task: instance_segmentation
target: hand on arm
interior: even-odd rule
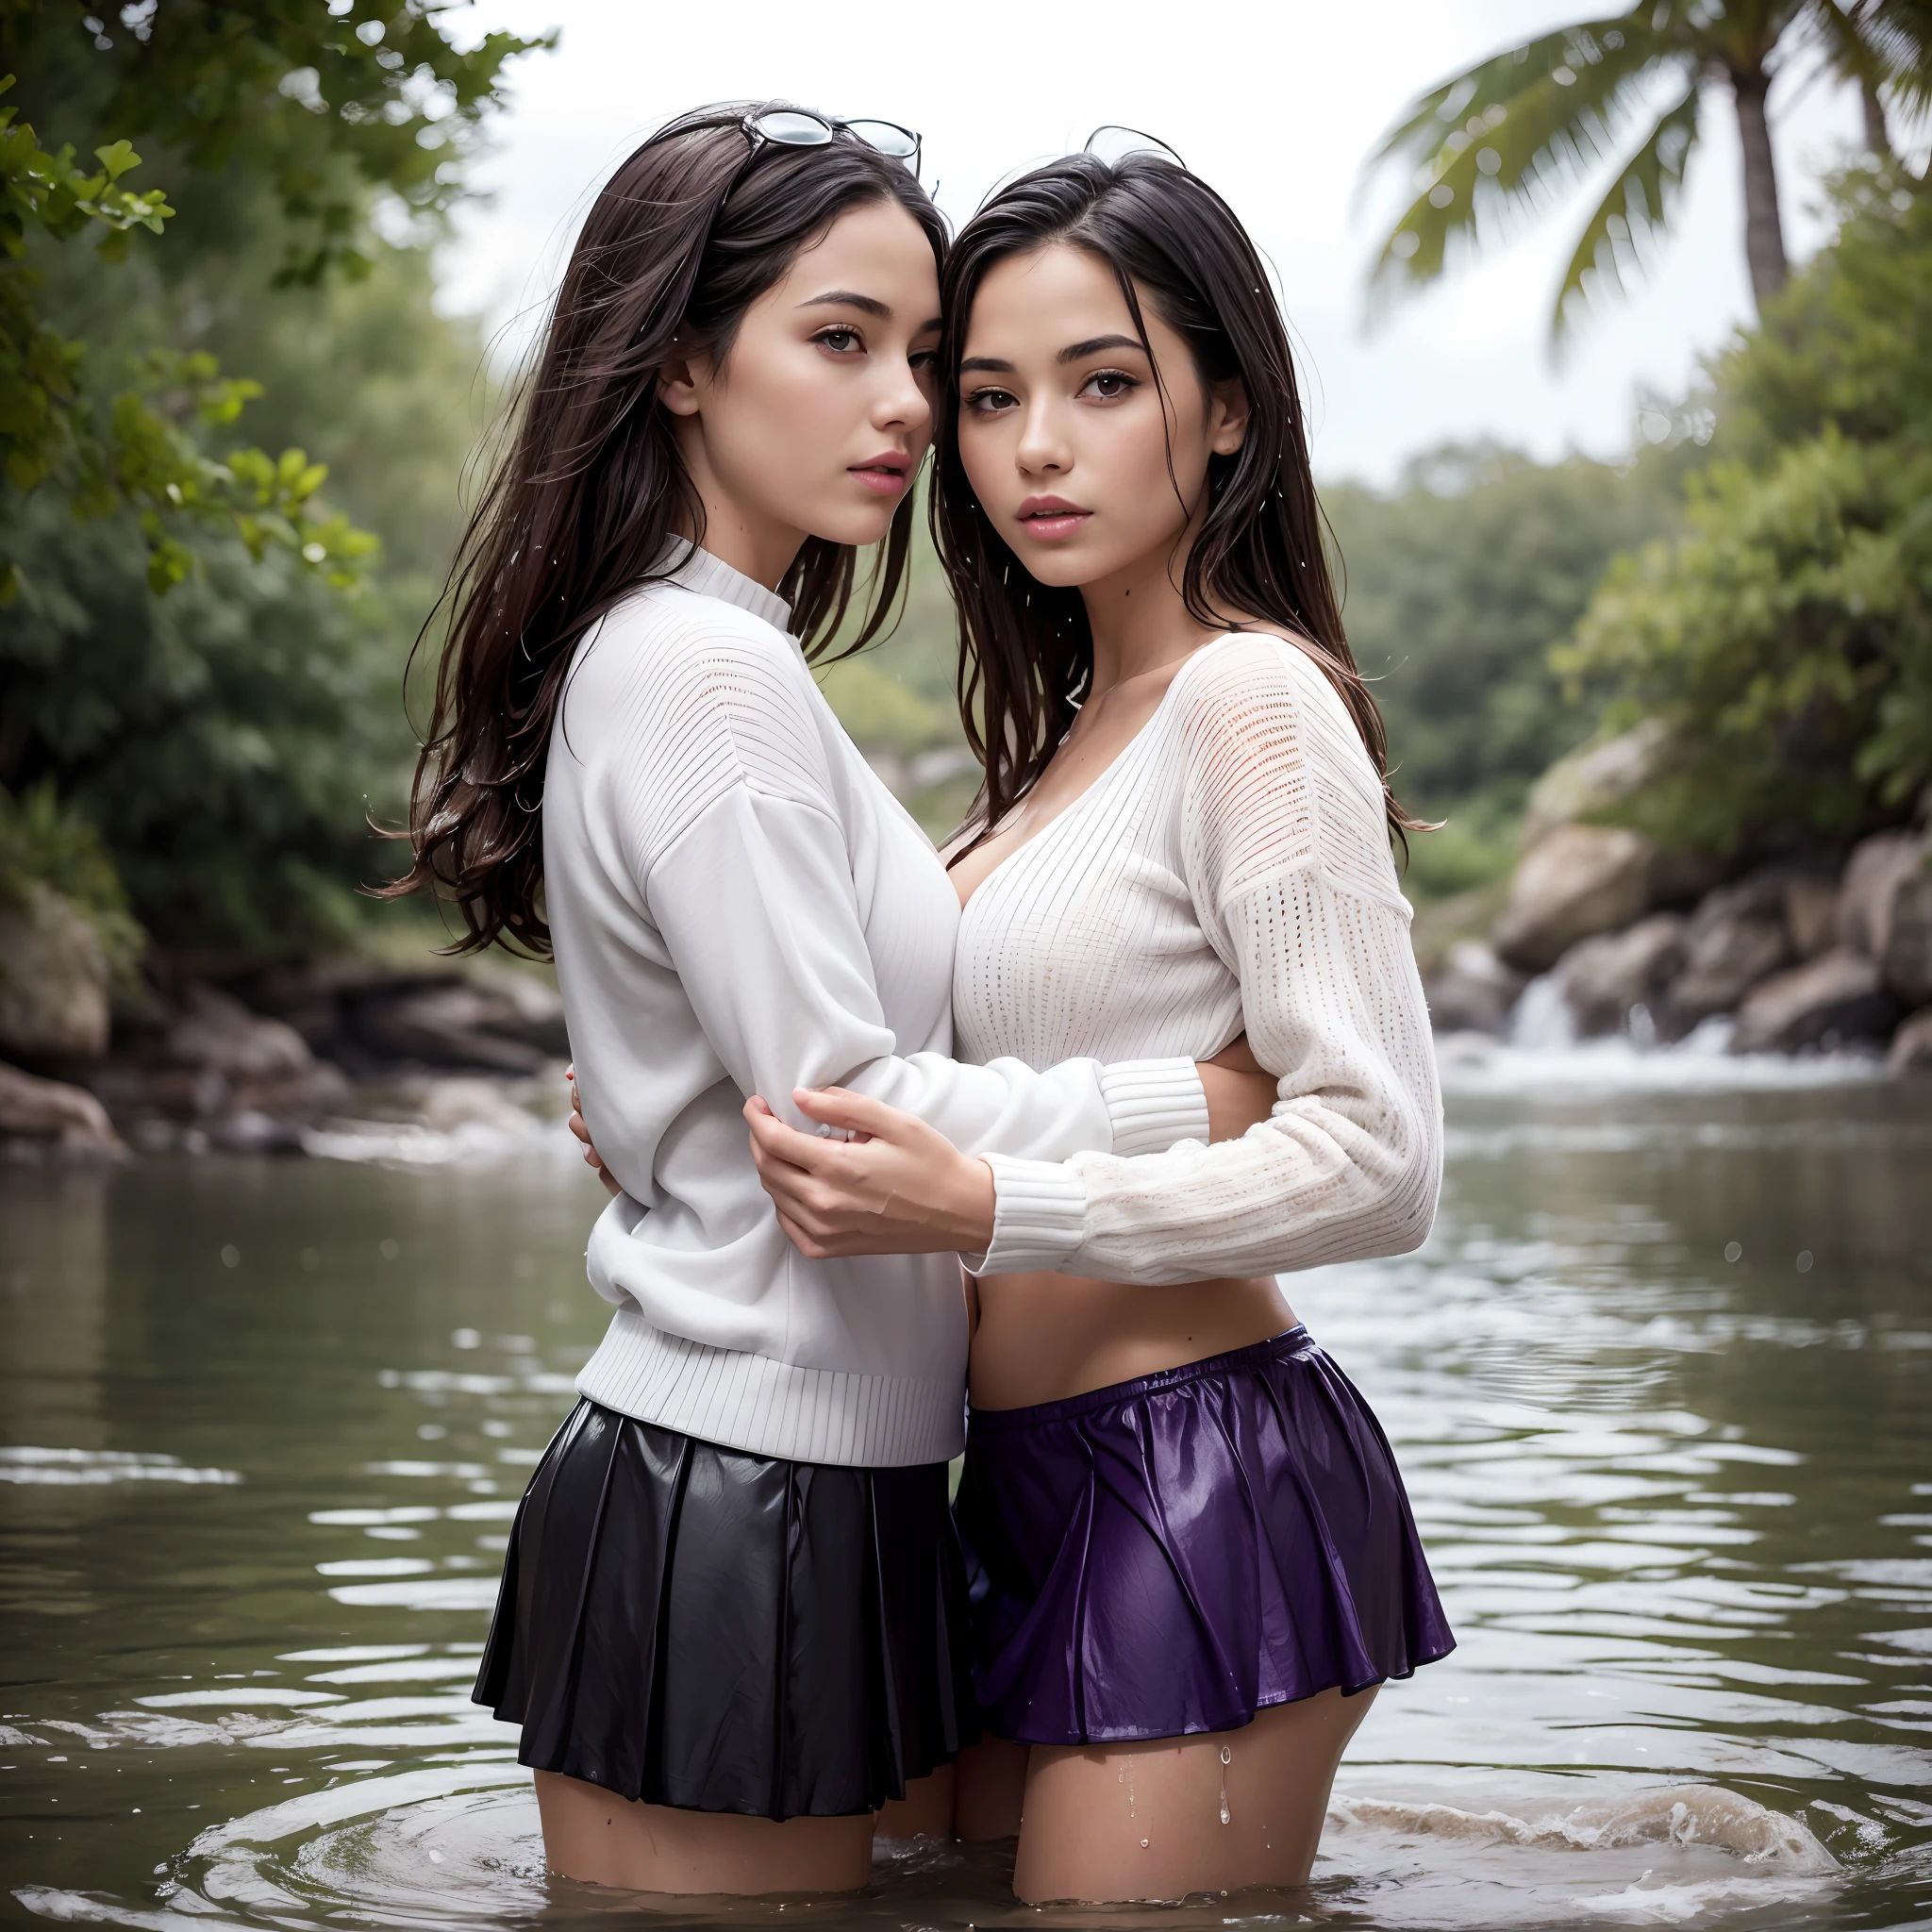
[[[995,1195],[992,1173],[985,1161],[961,1155],[942,1135],[899,1108],[843,1090],[796,1091],[793,1103],[808,1118],[860,1136],[846,1141],[799,1132],[776,1118],[761,1098],[746,1104],[755,1163],[787,1237],[808,1257],[937,1252],[983,1253],[993,1237]],[[1242,1037],[1198,1069],[1207,1096],[1212,1138],[1232,1139],[1269,1116],[1276,1095],[1276,1080],[1259,1068]]]
[[[784,1232],[801,1253],[813,1259],[861,1255],[983,1251],[993,1236],[995,1193],[991,1171],[984,1161],[961,1155],[939,1131],[908,1113],[864,1095],[832,1089],[795,1091],[794,1104],[807,1118],[862,1137],[847,1141],[799,1132],[776,1117],[756,1095],[745,1104],[754,1160]]]

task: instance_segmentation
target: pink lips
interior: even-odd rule
[[[1019,507],[1017,517],[1022,528],[1036,541],[1052,541],[1071,535],[1082,527],[1092,513],[1058,496],[1042,495],[1026,498]]]
[[[896,494],[905,488],[911,470],[910,458],[900,452],[885,452],[859,465],[852,466],[848,472],[871,491],[881,495]]]

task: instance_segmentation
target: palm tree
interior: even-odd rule
[[[1624,147],[1630,125],[1648,119],[1648,131],[1622,165],[1576,242],[1553,308],[1552,337],[1563,335],[1575,295],[1594,280],[1615,291],[1636,276],[1669,227],[1698,138],[1706,94],[1723,86],[1732,94],[1743,162],[1746,258],[1758,306],[1783,288],[1789,274],[1765,98],[1774,72],[1807,46],[1825,65],[1864,91],[1868,143],[1890,154],[1881,88],[1910,114],[1924,109],[1926,0],[1641,0],[1625,13],[1572,25],[1498,53],[1418,97],[1370,157],[1369,170],[1406,161],[1413,168],[1417,196],[1385,240],[1371,278],[1372,290],[1390,295],[1440,277],[1452,242],[1473,246],[1515,218],[1541,211]]]

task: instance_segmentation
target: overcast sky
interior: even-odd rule
[[[561,29],[558,51],[518,63],[491,151],[474,176],[491,199],[466,210],[442,263],[446,305],[483,313],[512,345],[549,292],[590,195],[640,138],[678,110],[719,98],[787,96],[832,113],[895,119],[924,136],[924,178],[957,225],[1003,175],[1079,145],[1098,122],[1123,122],[1158,134],[1234,205],[1277,270],[1302,361],[1320,475],[1390,482],[1408,456],[1448,440],[1492,437],[1549,458],[1573,447],[1609,457],[1629,448],[1639,390],[1680,392],[1702,354],[1748,316],[1735,123],[1727,97],[1712,98],[1677,237],[1644,291],[1591,321],[1557,367],[1545,353],[1548,306],[1589,204],[1580,201],[1365,334],[1362,277],[1401,184],[1357,198],[1361,160],[1409,97],[1486,52],[1591,12],[1586,0],[1391,0],[1344,7],[1307,0],[1106,0],[1099,6],[1049,7],[1043,0],[808,5],[801,0],[481,0],[458,15],[462,31]],[[1819,242],[1818,175],[1840,157],[1858,125],[1856,97],[1794,71],[1774,91],[1788,245],[1800,257]]]

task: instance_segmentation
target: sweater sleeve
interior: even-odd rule
[[[791,1124],[817,1131],[793,1107],[793,1088],[842,1085],[924,1119],[963,1151],[1058,1160],[1079,1150],[1130,1152],[1161,1147],[1206,1129],[1206,1099],[1192,1060],[1163,1058],[1113,1064],[1075,1058],[1040,1072],[1015,1058],[971,1066],[932,1052],[902,1055],[881,1007],[820,728],[802,673],[761,643],[724,636],[685,660],[699,667],[698,688],[677,708],[676,769],[631,743],[613,771],[609,800],[621,820],[617,840],[711,1051],[741,1093],[759,1095]]]
[[[1441,1171],[1441,1112],[1429,1024],[1387,839],[1380,785],[1344,707],[1304,652],[1271,637],[1231,639],[1188,675],[1182,729],[1187,774],[1182,801],[1184,869],[1204,936],[1239,981],[1249,1047],[1278,1085],[1272,1115],[1238,1140],[1131,1157],[1084,1155],[1058,1163],[989,1157],[998,1181],[995,1235],[987,1256],[967,1260],[975,1274],[1045,1271],[1153,1285],[1283,1272],[1415,1248],[1432,1225]]]

